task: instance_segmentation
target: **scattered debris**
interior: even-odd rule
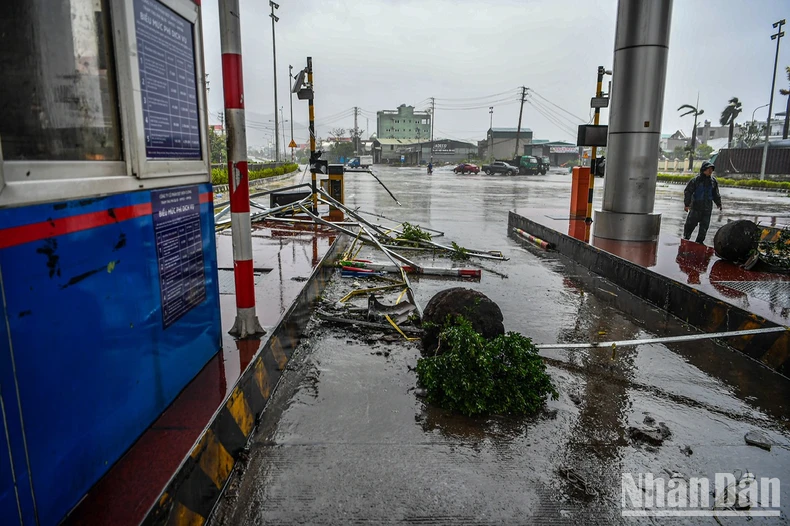
[[[410,315],[416,310],[416,306],[412,303],[408,302],[403,302],[392,305],[383,305],[373,293],[368,298],[367,320],[371,321],[383,319],[388,315],[393,321],[399,325],[407,321]]]
[[[590,484],[582,474],[572,468],[564,467],[560,467],[558,470],[559,474],[567,480],[576,495],[577,496],[587,499],[591,499],[599,496],[599,491]]]
[[[690,456],[693,454],[693,450],[690,448],[691,447],[687,445],[682,448],[681,447],[681,451],[684,455],[688,456]]]
[[[582,403],[582,399],[581,398],[578,394],[574,393],[570,393],[569,396],[570,400],[576,405],[578,406]]]
[[[665,440],[671,436],[671,432],[664,422],[660,422],[656,428],[651,427],[645,428],[640,428],[633,426],[629,427],[627,431],[628,436],[635,442],[642,442],[659,447]]]
[[[643,421],[643,423],[649,426],[653,426],[655,423],[655,419],[649,415],[646,415]]]
[[[393,328],[390,325],[381,323],[368,322],[363,320],[333,316],[320,310],[317,310],[317,317],[322,320],[342,324],[355,325],[361,327],[383,330],[390,330]],[[414,327],[405,326],[400,328],[404,332],[415,334],[422,334],[422,329]]]
[[[489,340],[475,330],[469,320],[462,316],[447,317],[439,336],[440,346],[443,352],[419,359],[417,366],[418,383],[427,389],[429,401],[440,407],[461,413],[468,416],[481,414],[496,415],[535,415],[544,408],[548,398],[557,399],[558,394],[546,369],[546,365],[529,338],[513,331]]]
[[[773,442],[766,434],[761,431],[753,430],[746,433],[744,437],[746,443],[769,451],[772,449]]]

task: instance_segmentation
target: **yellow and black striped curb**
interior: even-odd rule
[[[778,240],[781,235],[782,229],[774,227],[760,225],[760,241],[766,241],[774,243]]]
[[[695,288],[662,275],[510,211],[508,223],[508,233],[515,227],[529,232],[555,245],[557,251],[596,274],[601,276],[625,290],[673,315],[689,324],[707,332],[719,332],[776,327],[780,325],[750,312],[713,297]],[[728,338],[727,344],[786,376],[790,376],[790,334],[785,331]]]
[[[299,342],[301,334],[310,318],[312,308],[334,272],[334,264],[349,242],[345,235],[336,240],[281,321],[270,333],[268,340],[239,379],[231,393],[212,420],[143,521],[144,525],[202,525],[207,520],[218,501],[237,461],[286,366]]]

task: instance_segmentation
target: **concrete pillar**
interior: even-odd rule
[[[653,214],[658,158],[668,53],[672,0],[633,1],[619,0],[614,51],[613,76],[611,94],[607,161],[602,210],[595,213],[594,224],[594,235],[601,238],[629,241],[651,241],[657,239],[660,227],[660,214]]]

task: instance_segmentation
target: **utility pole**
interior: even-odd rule
[[[283,158],[285,158],[286,154],[286,146],[284,134],[284,124],[286,122],[283,117],[283,108],[281,105],[280,110],[280,121],[283,125],[281,128],[282,143],[283,149]]]
[[[308,101],[309,117],[310,163],[313,213],[318,213],[317,200],[317,177],[315,164],[318,159],[316,155],[315,117],[314,108],[314,89],[313,78],[312,57],[307,56],[307,81],[310,88],[310,93]]]
[[[434,141],[434,136],[435,114],[435,98],[431,96],[431,105],[432,109],[431,110],[430,127],[431,135],[430,133],[431,141],[431,150],[430,161],[432,162],[433,157]]]
[[[591,172],[589,177],[588,194],[588,200],[587,211],[585,221],[588,225],[592,223],[593,200],[594,190],[594,180],[597,170],[597,147],[592,147],[591,158]],[[597,71],[596,94],[596,99],[600,100],[603,95],[602,88],[602,81],[604,76],[607,72],[604,66],[599,66]],[[594,112],[594,125],[599,125],[600,117],[600,107],[597,103]]]
[[[516,139],[515,148],[514,159],[519,157],[519,144],[521,125],[522,123],[523,107],[525,100],[526,91],[526,87],[522,86],[521,102],[520,109]]]
[[[354,151],[355,155],[359,155],[359,137],[357,120],[358,114],[358,108],[356,105],[354,108],[354,130],[353,135],[354,147]]]
[[[227,134],[225,129],[224,120],[224,113],[219,113],[219,119],[222,130],[223,137],[227,137]],[[223,154],[222,156],[223,151],[224,150],[220,149],[220,163],[224,165]]]
[[[291,144],[293,144],[293,99],[293,77],[292,72],[293,66],[289,64],[289,80],[290,92],[289,96],[290,104],[290,122],[291,140]],[[294,149],[291,145],[291,162],[294,163]]]
[[[493,161],[494,155],[493,151],[494,147],[493,122],[493,114],[494,106],[489,107],[490,123],[489,132],[491,136],[490,142],[489,155],[489,159]]]
[[[276,154],[275,161],[280,162],[279,139],[279,124],[278,117],[277,80],[276,50],[275,33],[275,22],[279,21],[279,19],[274,13],[275,9],[280,8],[278,4],[270,0],[269,2],[271,9],[272,27],[273,49],[273,60],[274,86],[275,130],[275,142],[276,148],[275,150]]]
[[[219,16],[224,94],[224,102],[227,124],[228,172],[233,244],[234,276],[235,281],[236,319],[229,333],[239,339],[254,337],[265,333],[258,320],[255,307],[255,296],[252,249],[247,151],[241,48],[239,0],[219,0]]]
[[[772,109],[778,60],[780,41],[784,34],[781,27],[786,23],[784,18],[779,21],[774,23],[772,27],[777,29],[777,33],[771,35],[771,40],[776,40],[776,50],[771,89],[765,139],[761,167],[760,178],[762,181],[765,177],[766,164],[767,162],[768,144],[771,127],[771,121]]]

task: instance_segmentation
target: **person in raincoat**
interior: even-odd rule
[[[712,210],[714,203],[721,211],[722,205],[717,181],[712,175],[715,169],[714,165],[707,161],[702,164],[699,175],[689,181],[685,188],[684,195],[684,204],[685,210],[688,214],[684,225],[684,239],[689,240],[695,228],[700,225],[696,239],[697,243],[703,244],[709,227]]]

